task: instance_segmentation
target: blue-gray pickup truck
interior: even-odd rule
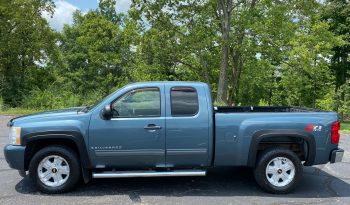
[[[252,168],[255,179],[262,188],[271,193],[287,193],[294,189],[301,178],[304,166],[338,162],[342,160],[344,151],[338,147],[340,125],[337,113],[296,107],[213,107],[209,86],[205,83],[189,82],[144,82],[129,84],[119,89],[94,106],[51,111],[14,118],[8,122],[10,143],[4,147],[5,157],[10,167],[18,170],[21,176],[28,174],[40,191],[47,193],[61,193],[73,189],[81,177],[86,184],[92,178],[160,177],[175,176],[205,176],[208,168],[224,166],[247,166]]]

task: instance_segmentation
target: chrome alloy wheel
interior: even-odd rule
[[[273,159],[267,164],[266,171],[266,176],[268,181],[273,185],[277,187],[282,187],[287,185],[291,182],[292,182],[295,176],[295,167],[292,161],[287,158],[283,157],[277,157]]]
[[[51,155],[46,157],[39,163],[37,170],[38,176],[41,182],[47,186],[52,187],[57,187],[63,184],[68,180],[70,173],[70,169],[69,165],[65,159],[59,156],[55,155]]]

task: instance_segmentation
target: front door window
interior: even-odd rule
[[[113,117],[122,118],[131,118],[154,117],[160,117],[160,92],[158,88],[145,88],[133,90],[125,94],[116,101],[112,106],[113,110]]]

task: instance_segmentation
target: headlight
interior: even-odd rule
[[[19,127],[11,127],[10,129],[9,138],[10,144],[20,145],[21,144],[20,139],[21,128]]]

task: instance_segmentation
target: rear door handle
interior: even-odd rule
[[[145,126],[144,129],[149,130],[154,130],[161,129],[161,126],[153,124],[149,124]]]

